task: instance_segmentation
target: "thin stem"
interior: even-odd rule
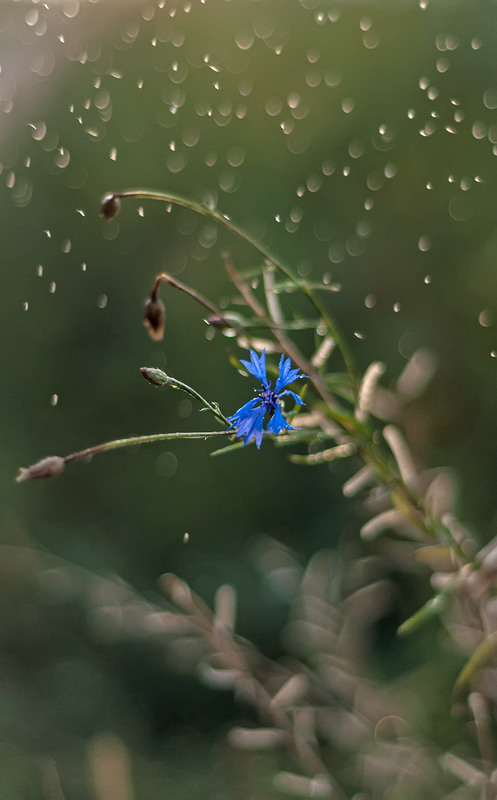
[[[190,286],[182,283],[167,273],[164,272],[157,275],[155,279],[151,294],[151,296],[156,298],[159,286],[162,281],[167,283],[171,286],[186,294],[212,313],[218,315],[221,319],[225,318],[218,307]]]
[[[328,391],[320,375],[295,346],[278,327],[273,325],[266,315],[265,310],[251,291],[247,283],[239,278],[229,258],[224,255],[224,262],[227,273],[247,304],[262,323],[267,326],[286,353],[308,377],[314,385],[318,393],[332,412],[336,407],[335,400]],[[340,416],[340,423],[343,428],[343,421]]]
[[[98,454],[126,447],[163,441],[185,439],[206,439],[215,436],[220,436],[227,435],[229,431],[206,431],[202,432],[177,432],[132,436],[120,439],[113,440],[76,452],[64,457],[65,465],[74,462],[84,460]]]
[[[318,312],[341,353],[348,373],[352,381],[352,387],[356,400],[357,398],[359,382],[355,360],[344,338],[334,322],[307,284],[303,282],[302,289],[314,307]]]
[[[293,281],[298,280],[293,272],[267,247],[259,242],[230,220],[229,217],[192,200],[172,193],[143,189],[133,189],[120,192],[112,192],[114,198],[125,198],[130,197],[162,201],[185,207],[211,219],[215,221],[246,242],[260,252],[262,256],[273,264],[288,278]]]
[[[180,389],[195,399],[203,405],[203,410],[207,410],[211,412],[218,421],[227,426],[230,427],[228,420],[222,413],[217,404],[206,400],[199,392],[183,382],[175,378],[168,375],[158,368],[145,367],[141,367],[140,370],[145,379],[154,386],[161,387],[168,386],[175,389]]]
[[[169,385],[173,388],[181,389],[192,397],[197,400],[204,406],[206,410],[210,411],[215,417],[219,421],[229,427],[230,424],[217,405],[208,401],[194,389],[176,378],[169,377],[168,385]]]
[[[144,189],[134,189],[118,192],[114,192],[109,196],[113,199],[134,198],[156,200],[184,207],[213,220],[247,243],[261,254],[263,258],[272,264],[294,283],[301,283],[300,279],[293,272],[271,249],[258,241],[240,227],[231,221],[229,217],[188,198],[168,192]],[[309,285],[303,283],[302,287],[305,294],[320,313],[330,334],[335,340],[344,360],[346,367],[353,382],[357,382],[357,373],[352,356],[337,326],[329,314],[325,313],[315,297]]]

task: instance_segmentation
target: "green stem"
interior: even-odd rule
[[[133,189],[125,191],[112,193],[115,198],[123,198],[132,197],[144,199],[157,200],[188,208],[203,216],[207,217],[215,221],[259,251],[263,257],[269,261],[291,280],[296,281],[297,279],[293,272],[268,248],[249,235],[241,228],[231,221],[229,217],[192,200],[176,194],[159,191],[140,189]]]
[[[302,283],[302,290],[321,317],[327,328],[329,334],[334,340],[341,353],[343,359],[348,373],[351,379],[355,399],[357,400],[359,385],[359,378],[355,360],[345,340],[337,326],[316,297],[309,286],[305,283]]]
[[[143,367],[139,369],[148,382],[155,386],[161,387],[168,386],[172,388],[179,389],[183,391],[198,401],[203,405],[204,409],[210,411],[216,419],[226,426],[230,427],[228,420],[221,412],[217,404],[208,401],[193,388],[181,381],[168,375],[158,368]]]
[[[226,418],[215,404],[209,402],[194,389],[181,381],[180,381],[175,378],[169,378],[169,385],[173,388],[181,389],[192,397],[200,402],[204,406],[206,410],[210,411],[214,416],[219,421],[229,427],[230,424]]]
[[[71,454],[64,458],[65,464],[72,463],[77,461],[84,460],[98,454],[126,447],[163,441],[183,439],[205,439],[215,436],[227,435],[228,431],[206,431],[204,432],[177,432],[132,436],[121,439],[112,440]]]
[[[266,246],[259,242],[230,220],[230,218],[191,199],[171,193],[145,189],[133,189],[120,192],[113,192],[111,198],[137,198],[162,201],[187,208],[201,215],[213,220],[247,243],[261,254],[263,258],[272,264],[293,282],[301,282],[294,273],[281,259]],[[321,315],[330,335],[335,341],[342,355],[346,367],[354,386],[357,386],[357,372],[353,358],[336,324],[329,315],[323,309],[315,297],[310,287],[304,283],[302,288],[305,294]]]

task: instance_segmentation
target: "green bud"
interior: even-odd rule
[[[140,369],[141,373],[146,380],[153,385],[158,387],[163,386],[170,384],[171,380],[168,375],[158,368],[142,367]]]

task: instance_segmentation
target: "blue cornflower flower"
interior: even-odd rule
[[[250,362],[244,360],[240,361],[254,377],[262,383],[263,389],[256,398],[252,399],[227,419],[236,430],[236,438],[244,438],[244,446],[254,438],[256,445],[259,449],[264,433],[273,433],[277,436],[283,429],[295,430],[284,418],[281,411],[282,404],[281,399],[284,395],[291,395],[299,406],[306,405],[295,392],[284,388],[297,379],[308,377],[300,373],[299,369],[291,369],[291,360],[282,354],[279,364],[279,374],[273,391],[267,379],[266,368],[265,349],[259,358],[253,350],[250,350]],[[263,427],[266,412],[270,418],[265,431]]]

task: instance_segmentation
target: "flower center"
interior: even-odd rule
[[[268,387],[268,388],[261,392],[259,396],[263,404],[267,410],[274,410],[278,403],[278,397],[275,391]]]

